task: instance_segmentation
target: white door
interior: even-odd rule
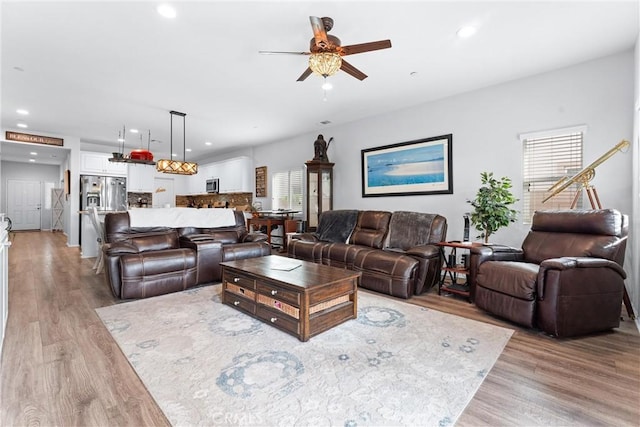
[[[37,181],[7,180],[7,208],[8,214],[12,221],[12,230],[41,230],[41,183]]]
[[[175,197],[174,182],[173,178],[154,178],[154,189],[152,195],[152,207],[157,208],[161,208],[166,206],[175,207]]]

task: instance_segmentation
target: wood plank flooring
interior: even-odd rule
[[[15,232],[11,234],[10,263],[10,310],[0,369],[0,426],[165,426],[169,424],[95,313],[94,308],[120,303],[113,298],[103,275],[96,275],[92,269],[94,259],[81,259],[78,248],[67,248],[65,236],[60,233],[40,232]],[[581,338],[558,340],[536,331],[524,329],[490,316],[461,299],[432,292],[412,299],[412,303],[480,321],[514,329],[515,333],[497,362],[458,421],[459,426],[500,425],[509,426],[590,425],[640,426],[640,336],[633,322],[625,318],[618,330]]]

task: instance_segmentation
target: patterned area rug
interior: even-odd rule
[[[446,426],[454,424],[503,350],[514,331],[415,306],[405,302],[363,292],[358,293],[358,317],[304,342],[220,303],[221,284],[143,300],[97,309],[99,315],[146,386],[173,426],[248,425],[278,425],[282,426],[331,425],[343,426],[394,425]]]

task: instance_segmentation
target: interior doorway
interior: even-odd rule
[[[41,182],[37,181],[15,180],[7,180],[7,213],[12,221],[12,230],[41,230]]]

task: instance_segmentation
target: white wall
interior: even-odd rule
[[[587,166],[623,139],[632,140],[634,113],[634,50],[629,51],[563,69],[478,90],[377,117],[373,117],[341,126],[327,128],[278,143],[254,147],[254,163],[258,166],[267,165],[270,178],[273,172],[297,167],[313,157],[313,144],[319,132],[327,139],[335,137],[328,153],[330,161],[335,162],[334,177],[334,209],[355,208],[359,209],[408,210],[436,213],[446,216],[449,225],[448,238],[452,240],[463,238],[463,213],[471,210],[467,200],[473,198],[480,184],[480,172],[487,171],[513,179],[515,195],[522,200],[522,149],[518,134],[586,124],[583,163]],[[453,133],[453,175],[454,195],[434,195],[361,198],[361,149],[441,135]],[[596,187],[603,206],[618,209],[632,218],[632,152],[616,154],[597,168],[593,183]],[[494,234],[493,241],[519,247],[530,227],[519,222]],[[634,289],[637,307],[637,282],[628,285]],[[522,211],[522,201],[515,208]],[[472,229],[472,237],[478,234]]]

